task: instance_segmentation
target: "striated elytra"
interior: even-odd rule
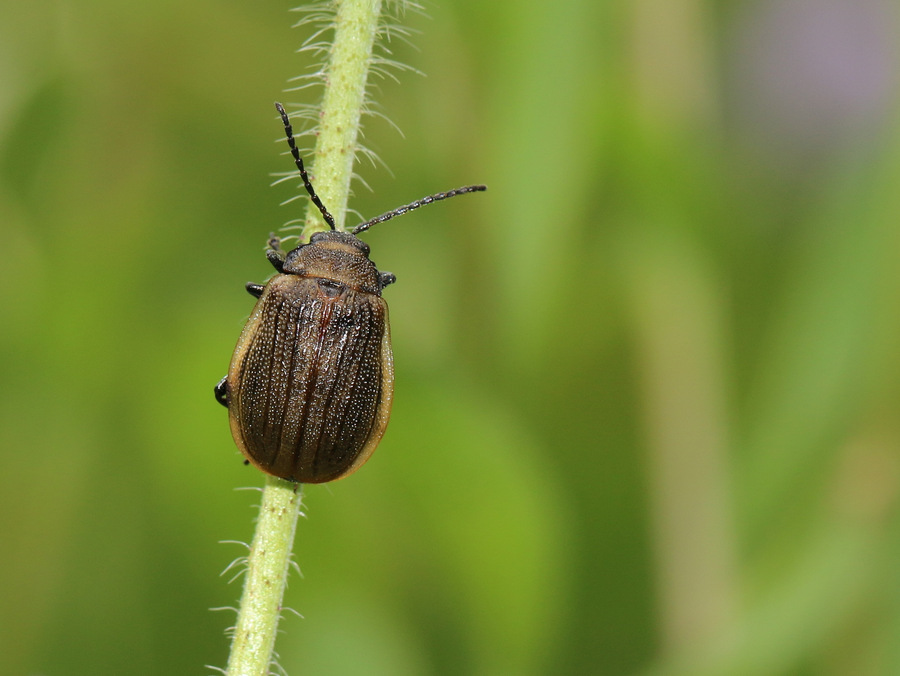
[[[332,230],[313,234],[309,242],[283,254],[278,238],[271,238],[266,256],[278,272],[265,285],[247,284],[248,292],[259,299],[238,341],[228,373],[215,387],[216,399],[228,408],[232,436],[246,460],[268,474],[299,483],[323,483],[350,475],[370,457],[385,432],[393,398],[393,364],[387,306],[381,291],[396,280],[393,274],[379,271],[369,257],[369,246],[355,235],[387,220],[430,203],[461,194],[486,190],[484,185],[468,186],[422,198],[358,225],[350,232],[337,231],[334,219],[314,191],[295,143],[288,117],[281,104],[275,104],[284,124],[289,146],[307,192]]]

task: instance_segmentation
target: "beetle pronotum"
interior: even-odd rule
[[[486,185],[473,185],[431,195],[392,210],[360,224],[347,233],[336,229],[335,221],[314,190],[294,140],[291,123],[282,105],[276,103],[293,157],[306,190],[331,230],[313,234],[309,241],[284,254],[276,237],[270,239],[266,255],[277,272],[265,285],[246,284],[247,292],[259,299],[238,340],[227,375],[215,387],[216,400],[228,408],[232,436],[248,462],[269,474],[299,483],[322,483],[350,475],[370,457],[387,427],[393,395],[393,366],[387,305],[381,296],[383,288],[397,280],[393,274],[379,271],[369,258],[370,248],[355,236],[372,226],[431,203],[466,193],[486,190]]]

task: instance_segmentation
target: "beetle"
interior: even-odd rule
[[[393,397],[393,363],[387,305],[382,296],[383,289],[397,280],[392,273],[379,271],[369,257],[370,247],[356,236],[372,226],[431,203],[462,194],[486,190],[485,185],[472,185],[428,196],[361,223],[348,232],[337,230],[335,221],[314,190],[297,147],[289,118],[282,105],[276,103],[291,153],[309,197],[331,230],[313,234],[309,241],[283,254],[278,237],[270,237],[265,255],[277,272],[263,285],[248,283],[245,289],[258,300],[237,342],[227,375],[214,387],[216,400],[228,408],[232,436],[246,460],[268,474],[297,483],[322,483],[342,478],[356,471],[372,454],[386,430]]]

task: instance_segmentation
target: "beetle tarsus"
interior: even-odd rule
[[[264,285],[257,284],[248,282],[245,287],[249,294],[256,298],[260,298],[264,289]]]
[[[227,385],[227,375],[219,381],[214,388],[215,397],[218,402],[227,408],[228,408]]]
[[[283,272],[283,268],[285,260],[285,253],[280,249],[281,239],[271,233],[267,244],[266,257],[273,266],[279,273]]]
[[[387,272],[379,272],[379,279],[380,285],[382,289],[387,286],[396,282],[396,277],[393,273]]]

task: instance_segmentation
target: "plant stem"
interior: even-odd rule
[[[268,674],[287,576],[296,525],[302,498],[302,491],[299,485],[273,477],[267,477],[255,533],[248,556],[246,578],[226,672],[227,676],[262,676]]]
[[[343,227],[371,56],[381,11],[382,0],[335,0],[336,8],[334,37],[325,79],[325,88],[315,153],[314,172],[317,192],[333,215],[339,228]],[[226,676],[266,676],[269,672],[301,500],[301,491],[298,485],[272,477],[267,477],[255,533],[247,562],[247,572],[226,672]],[[306,241],[314,231],[327,229],[316,208],[311,205],[300,241]]]
[[[335,36],[325,83],[325,89],[315,151],[314,174],[317,193],[335,218],[338,229],[343,229],[362,110],[364,105],[368,72],[382,4],[381,0],[340,0],[337,5]],[[310,204],[304,229],[299,240],[305,242],[312,233],[328,229],[317,209]]]

